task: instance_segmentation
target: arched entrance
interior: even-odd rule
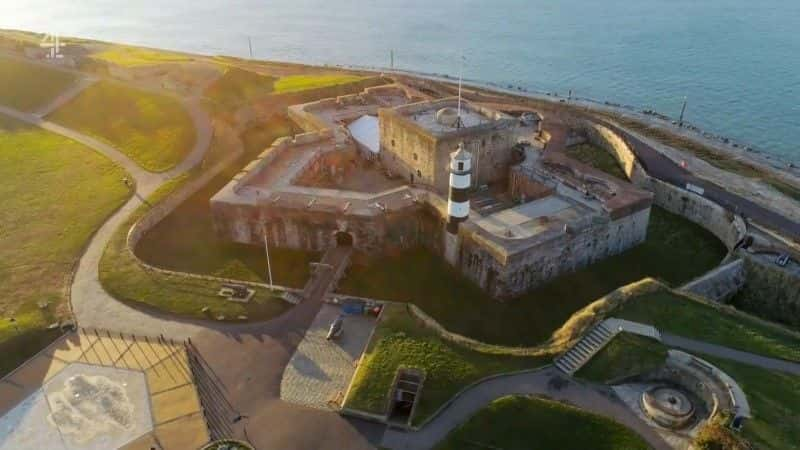
[[[353,235],[347,232],[339,231],[334,234],[335,242],[337,247],[352,247],[353,243]]]

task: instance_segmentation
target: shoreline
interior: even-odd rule
[[[495,95],[508,96],[549,103],[556,107],[560,105],[565,108],[582,108],[587,113],[616,115],[624,119],[634,121],[647,128],[655,129],[679,139],[686,139],[722,157],[750,165],[759,170],[781,178],[784,182],[796,185],[800,190],[800,156],[797,162],[772,154],[755,144],[731,138],[702,129],[688,121],[684,121],[684,127],[678,127],[676,119],[649,109],[641,109],[636,106],[578,96],[566,97],[557,93],[511,85],[503,86],[494,82],[465,78],[463,84],[465,88]],[[379,75],[383,74],[418,78],[424,80],[450,84],[458,83],[458,78],[446,74],[417,70],[343,64],[317,64],[256,58],[252,59],[224,54],[207,54],[105,41],[65,35],[62,39],[80,44],[95,44],[128,47],[178,54],[193,58],[213,60],[218,59],[231,59],[243,64],[269,64],[291,67],[355,72]],[[12,29],[0,29],[0,38],[5,33],[29,35],[33,38],[43,34],[35,31]],[[688,149],[674,147],[700,159],[707,160]],[[616,124],[629,131],[637,132],[624,124]]]

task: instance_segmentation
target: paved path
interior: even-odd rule
[[[35,115],[39,117],[45,117],[67,103],[74,98],[84,90],[99,80],[95,77],[87,76],[79,77],[71,88],[63,92],[48,104],[44,105],[34,112]]]
[[[611,418],[633,430],[649,443],[656,450],[666,450],[671,449],[661,437],[608,391],[588,386],[566,377],[555,368],[549,367],[538,371],[502,377],[492,379],[479,384],[459,397],[418,432],[408,432],[389,430],[384,435],[382,445],[394,450],[407,449],[428,449],[440,441],[452,430],[497,398],[504,396],[517,394],[544,395],[551,399],[571,404],[585,410]]]
[[[754,366],[769,370],[777,371],[795,375],[800,375],[800,363],[791,362],[785,360],[766,357],[759,355],[709,343],[666,333],[662,333],[662,341],[665,345],[682,349],[698,353],[705,354]]]

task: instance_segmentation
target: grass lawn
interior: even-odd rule
[[[434,413],[444,403],[469,384],[489,375],[539,367],[551,362],[551,357],[516,357],[484,354],[461,347],[444,340],[416,322],[403,305],[392,304],[387,306],[369,344],[362,361],[355,374],[351,390],[344,407],[385,415],[391,387],[398,368],[411,367],[425,370],[426,376],[422,392],[412,423],[419,424]]]
[[[668,291],[658,291],[630,300],[618,310],[611,313],[616,317],[646,323],[657,327],[660,331],[704,341],[766,356],[800,362],[800,338],[747,316],[719,310],[711,306]]]
[[[438,450],[497,449],[509,450],[548,449],[571,450],[633,450],[650,448],[638,435],[615,421],[557,402],[535,397],[517,395],[504,397],[495,400],[452,432],[434,448]]]
[[[233,106],[245,103],[248,101],[270,93],[274,90],[275,78],[270,76],[263,75],[231,66],[227,68],[223,75],[208,86],[206,90],[205,94],[211,101],[224,106]]]
[[[177,314],[182,316],[208,319],[223,316],[225,320],[239,320],[238,316],[247,316],[249,320],[264,320],[275,317],[288,309],[290,305],[274,295],[267,289],[258,288],[254,297],[250,302],[244,304],[225,300],[216,295],[221,283],[181,276],[164,274],[144,269],[139,263],[126,245],[128,230],[150,207],[143,204],[116,232],[108,244],[101,259],[99,267],[99,278],[105,289],[117,299],[137,305]],[[182,185],[193,176],[187,174],[167,182],[146,201],[153,206]],[[209,308],[204,313],[203,308]]]
[[[576,373],[577,377],[596,382],[606,383],[639,374],[648,372],[662,365],[667,357],[667,349],[657,341],[628,333],[622,333],[617,336]]]
[[[75,82],[75,76],[69,73],[46,68],[39,65],[5,57],[0,57],[0,105],[6,106],[28,112],[34,111],[38,108],[46,105]]]
[[[629,180],[614,157],[606,151],[600,148],[590,144],[580,144],[566,148],[566,154],[571,157],[577,160],[623,180]]]
[[[759,449],[771,449],[794,450],[800,449],[800,377],[770,371],[708,356],[698,355],[724,371],[736,380],[747,396],[754,418],[745,423],[742,435]]]
[[[259,246],[236,244],[219,239],[214,232],[209,204],[210,198],[223,187],[238,170],[240,165],[246,164],[277,138],[293,133],[291,124],[286,117],[277,116],[244,134],[245,154],[239,163],[225,171],[181,205],[143,237],[136,249],[137,255],[150,264],[172,270],[218,276],[253,281],[266,281],[266,259],[264,249]],[[309,275],[309,263],[319,259],[318,254],[270,247],[270,258],[274,283],[292,287],[303,287]]]
[[[115,83],[100,81],[85,90],[75,98],[49,116],[50,120],[108,142],[130,157],[146,170],[157,172],[165,171],[173,167],[185,158],[191,151],[195,143],[195,132],[192,120],[188,113],[180,103],[171,97],[154,94]]]
[[[274,89],[276,93],[292,92],[344,84],[361,80],[365,77],[355,75],[339,74],[331,74],[327,75],[294,75],[282,77],[275,82]]]
[[[194,59],[182,54],[161,50],[115,45],[111,45],[108,49],[91,55],[93,58],[121,66],[126,67],[138,67],[158,64],[169,63],[188,62]]]
[[[113,211],[126,201],[131,191],[121,182],[127,173],[107,158],[82,145],[52,133],[0,116],[0,204],[4,205],[0,211],[0,354],[0,373],[4,374],[50,342],[59,332],[46,330],[47,325],[68,317],[66,288],[74,265],[91,235]],[[16,326],[9,321],[13,316]]]
[[[673,285],[681,284],[715,267],[725,255],[725,248],[716,238],[704,229],[680,217],[654,207],[652,213],[646,242],[620,255],[612,257],[569,275],[563,276],[512,301],[499,303],[452,269],[439,257],[426,250],[418,249],[392,257],[356,262],[339,286],[339,291],[361,296],[413,302],[451,331],[492,344],[517,345],[535,345],[544,341],[576,311],[615,289],[648,276],[662,279]]]

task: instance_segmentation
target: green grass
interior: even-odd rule
[[[74,266],[91,235],[111,213],[126,201],[131,191],[121,182],[127,173],[105,157],[78,143],[40,129],[0,116],[0,200],[0,336],[1,355],[0,372],[5,373],[47,344],[58,332],[44,330],[50,324],[66,318],[68,311],[66,289]],[[9,321],[12,317],[16,319],[16,327]]]
[[[571,157],[579,161],[596,168],[611,175],[624,180],[628,179],[624,172],[614,157],[606,151],[600,148],[590,144],[580,144],[566,148],[566,154]]]
[[[158,172],[168,170],[183,160],[191,151],[195,143],[195,132],[192,120],[188,113],[180,103],[171,97],[154,94],[111,82],[101,81],[86,89],[82,93],[51,115],[48,119],[110,143],[130,157],[146,170]]]
[[[626,333],[620,333],[614,339],[577,372],[575,376],[588,380],[603,383],[607,383],[654,370],[663,364],[667,357],[666,348],[657,341],[640,336]]]
[[[46,105],[75,82],[75,78],[72,74],[47,68],[34,64],[0,56],[0,105],[6,106],[27,112],[31,112]]]
[[[319,88],[350,83],[365,79],[361,76],[341,74],[331,74],[329,75],[294,75],[282,77],[275,82],[274,89],[276,93],[282,93],[299,91]]]
[[[752,317],[722,309],[664,290],[648,294],[632,299],[611,314],[616,317],[653,325],[661,331],[690,338],[704,341],[766,356],[800,362],[800,338],[782,330],[759,321]]]
[[[416,322],[403,305],[389,304],[386,308],[354,377],[352,387],[344,407],[385,415],[391,387],[398,368],[407,367],[417,368],[425,371],[426,375],[423,388],[412,423],[420,424],[459,391],[471,383],[489,375],[543,366],[551,361],[550,357],[517,357],[485,354],[463,348],[444,340]]]
[[[646,242],[620,255],[606,259],[574,273],[560,277],[514,300],[501,303],[492,299],[483,291],[449,267],[442,258],[420,248],[395,256],[356,262],[340,284],[339,291],[361,296],[413,302],[449,330],[487,343],[509,345],[535,345],[547,340],[573,313],[597,299],[620,287],[649,276],[662,279],[673,285],[681,284],[715,267],[725,255],[725,247],[709,232],[679,216],[654,207],[652,213]]]
[[[248,163],[275,139],[292,133],[293,129],[286,116],[277,116],[248,130],[242,135],[246,153],[236,165],[223,172],[202,189],[188,199],[143,237],[136,249],[137,255],[150,264],[166,269],[253,281],[266,281],[266,259],[263,247],[233,243],[220,239],[214,231],[209,202],[210,198],[229,182],[240,166]],[[319,259],[317,254],[286,249],[270,248],[270,257],[273,280],[277,284],[293,287],[303,287],[309,276],[309,263]]]
[[[222,76],[209,85],[205,93],[206,97],[218,104],[225,106],[235,106],[268,94],[273,91],[275,83],[275,78],[234,67],[229,67]]]
[[[754,418],[745,423],[742,435],[759,449],[771,449],[794,450],[800,449],[800,377],[770,371],[734,362],[708,356],[699,355],[719,368],[735,379],[747,396]]]
[[[511,450],[546,449],[573,450],[634,450],[651,448],[638,435],[622,425],[610,419],[584,411],[574,407],[541,398],[517,395],[504,397],[495,400],[448,435],[435,449],[440,450],[495,449]]]
[[[138,67],[158,64],[169,63],[188,62],[194,59],[190,57],[182,54],[167,51],[116,45],[112,45],[106,50],[93,54],[92,58],[104,61],[124,67]]]
[[[140,265],[126,245],[127,233],[131,226],[150,208],[144,203],[115,233],[106,248],[99,264],[99,278],[105,289],[115,298],[135,305],[195,318],[216,318],[223,315],[225,320],[237,320],[240,315],[247,316],[249,320],[266,320],[281,314],[289,308],[288,304],[275,296],[267,289],[257,288],[255,297],[247,304],[227,301],[216,295],[221,283],[175,275],[169,275],[149,270]],[[166,183],[146,201],[153,206],[193,176],[185,175]],[[201,311],[205,307],[209,309],[205,312]]]

